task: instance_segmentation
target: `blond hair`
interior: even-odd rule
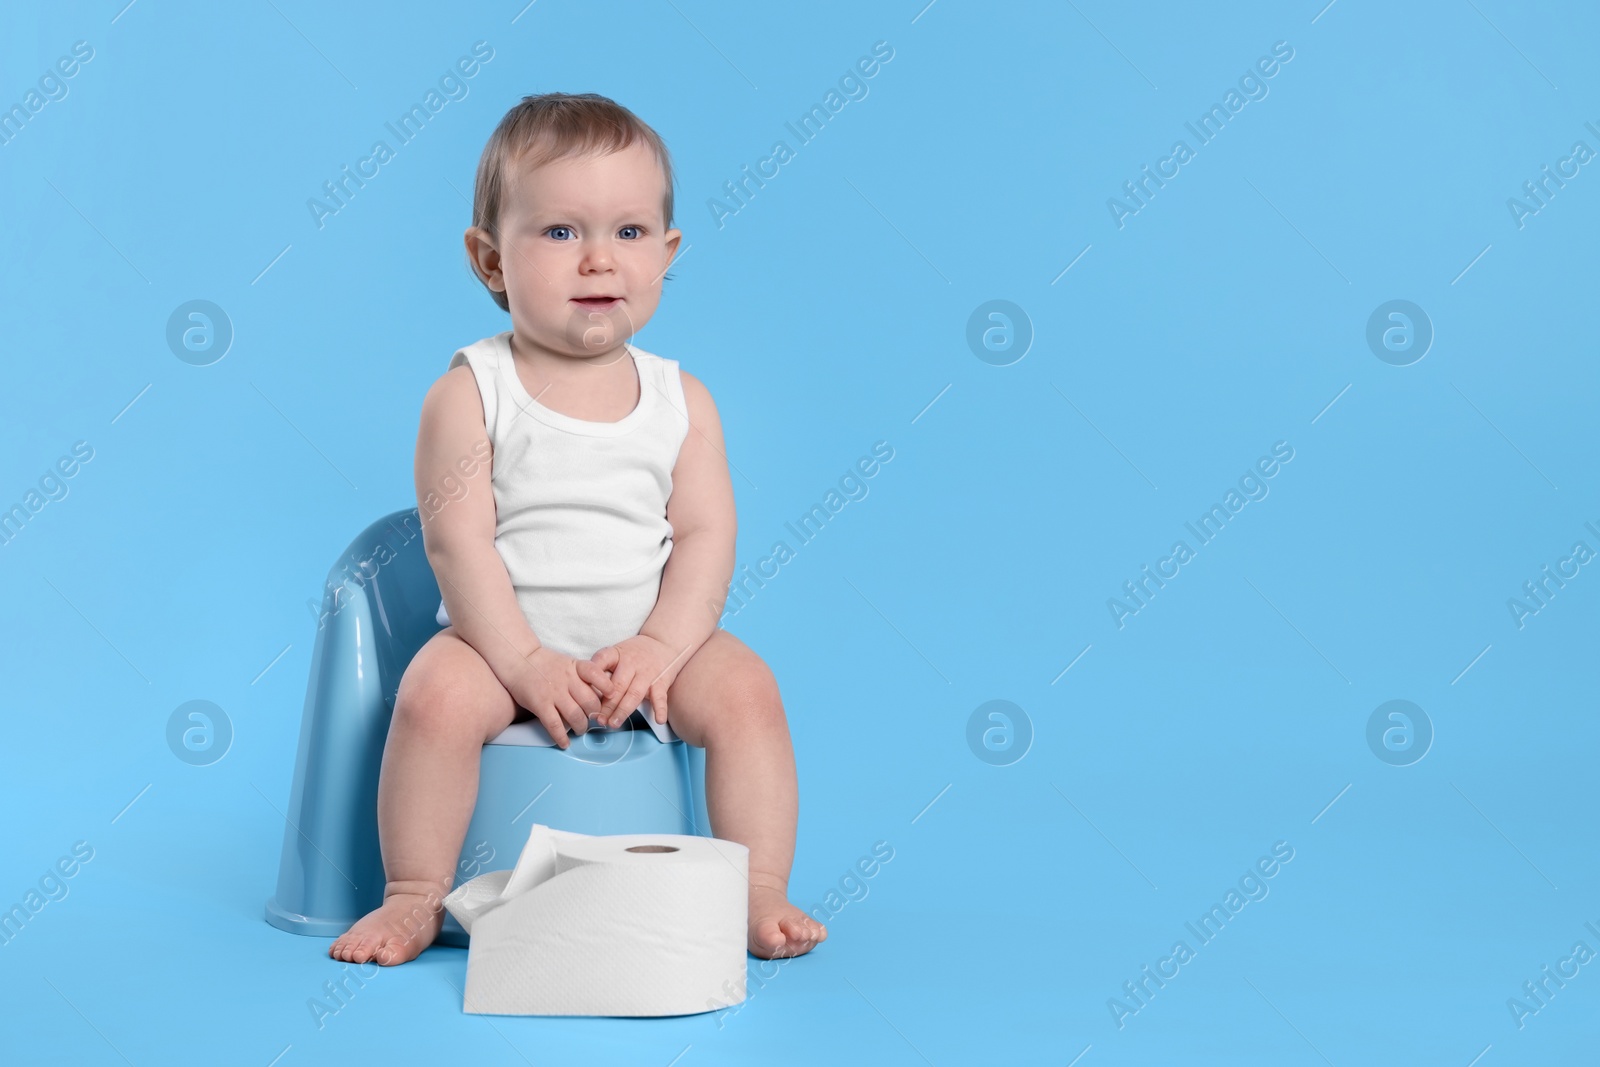
[[[670,155],[660,136],[626,107],[596,93],[570,94],[554,92],[526,96],[505,114],[485,145],[476,173],[472,226],[484,229],[498,243],[500,219],[507,186],[507,169],[512,163],[532,168],[553,161],[594,152],[605,154],[622,150],[642,140],[656,154],[665,178],[663,213],[666,228],[672,228],[674,207],[674,178]],[[510,311],[506,293],[485,287],[501,310]]]

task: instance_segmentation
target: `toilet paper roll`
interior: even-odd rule
[[[699,1013],[731,1006],[745,1000],[748,905],[748,848],[735,842],[689,835],[583,835],[535,824],[514,869],[487,873],[456,888],[444,904],[470,936],[464,1011],[485,1014],[653,1016]]]

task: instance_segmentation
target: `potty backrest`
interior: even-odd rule
[[[424,550],[418,511],[409,507],[371,523],[349,545],[328,572],[319,614],[284,835],[277,894],[268,911],[283,926],[310,931],[353,921],[382,900],[384,877],[376,817],[376,799],[384,745],[401,679],[415,654],[441,628],[434,618],[440,594]]]
[[[441,629],[434,616],[441,598],[437,580],[426,557],[418,508],[398,510],[371,524],[354,539],[329,571],[319,629],[329,613],[337,614],[347,609],[357,598],[365,600],[372,625],[371,646],[375,654],[384,700],[392,712],[402,674],[418,650]]]

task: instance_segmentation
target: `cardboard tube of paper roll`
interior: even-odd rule
[[[745,998],[748,903],[748,850],[744,845],[719,839],[684,835],[581,835],[536,824],[514,870],[488,873],[461,885],[446,898],[444,905],[470,935],[464,1011],[488,1014],[651,1016],[698,1013],[742,1002]]]

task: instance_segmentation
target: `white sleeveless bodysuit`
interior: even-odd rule
[[[663,569],[674,545],[665,507],[672,488],[671,474],[689,425],[678,363],[626,344],[639,378],[639,400],[632,413],[615,423],[583,421],[544,407],[531,397],[516,374],[508,330],[457,350],[448,366],[469,365],[483,403],[486,430],[493,449],[491,484],[497,514],[494,544],[504,562],[522,612],[542,646],[584,660],[600,649],[637,634],[656,604]],[[436,616],[441,626],[450,624],[443,601]]]

